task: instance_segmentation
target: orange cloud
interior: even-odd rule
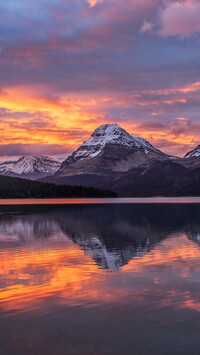
[[[97,6],[95,5],[101,2],[101,0],[88,0],[88,2],[90,6],[91,7]]]
[[[200,140],[198,125],[197,123],[190,124],[188,117],[186,120],[189,129],[185,129],[178,127],[175,131],[173,121],[167,124],[161,123],[161,116],[167,112],[169,106],[175,107],[176,104],[187,104],[189,95],[200,90],[200,82],[195,82],[183,87],[175,88],[167,90],[159,90],[155,91],[147,90],[140,94],[134,94],[127,96],[120,96],[113,93],[106,95],[99,93],[87,93],[71,94],[61,93],[58,95],[49,94],[49,90],[48,86],[42,85],[7,87],[0,93],[1,106],[2,108],[0,125],[1,139],[1,145],[14,143],[27,144],[42,144],[61,145],[66,147],[66,152],[72,151],[85,141],[96,127],[101,124],[117,122],[135,136],[140,136],[148,140],[156,146],[171,154],[177,154],[174,148],[178,149],[178,154],[187,152],[190,148],[192,149]],[[157,117],[157,123],[150,127],[147,120],[133,117],[133,120],[127,120],[125,114],[120,115],[118,119],[112,118],[112,110],[121,110],[122,113],[124,108],[129,109],[144,107],[145,110],[149,110],[149,115]],[[169,143],[162,146],[163,140]],[[142,124],[137,123],[142,120]]]

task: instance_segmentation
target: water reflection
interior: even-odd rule
[[[153,247],[163,239],[182,232],[187,234],[189,239],[199,242],[200,226],[199,215],[200,209],[199,205],[170,205],[170,207],[166,205],[134,205],[130,206],[104,205],[106,206],[58,207],[47,207],[43,208],[35,207],[1,207],[0,228],[0,239],[1,247],[21,246],[28,243],[46,239],[54,243],[57,242],[69,243],[71,241],[80,248],[95,261],[97,265],[104,269],[117,271],[132,259],[142,256],[151,251]]]
[[[124,328],[131,337],[126,345],[120,345],[116,341],[108,343],[107,348],[102,348],[101,354],[118,353],[128,353],[150,354],[137,336],[138,342],[133,340],[129,330],[138,329],[149,338],[153,330],[158,333],[162,327],[171,326],[180,316],[184,325],[190,320],[200,326],[199,319],[193,314],[200,314],[199,280],[200,262],[200,205],[174,205],[124,205],[68,206],[5,206],[0,208],[0,311],[3,321],[0,326],[4,327],[4,321],[11,327],[13,317],[24,326],[24,318],[29,323],[36,322],[35,327],[40,329],[43,336],[40,346],[30,343],[36,353],[66,353],[79,354],[81,350],[77,341],[77,324],[84,325],[79,332],[86,354],[93,354],[97,353],[100,334],[104,334],[103,339],[108,341],[105,324],[114,319],[118,325],[122,323]],[[54,339],[49,339],[50,326],[70,321],[70,338],[65,334],[66,340],[61,335],[61,330]],[[23,345],[18,354],[28,353],[28,346],[14,328],[13,337],[17,335]],[[121,334],[112,322],[110,326],[110,337],[116,338],[118,331],[125,340],[124,329]],[[4,344],[5,352],[13,352],[3,331],[0,341]],[[163,354],[162,341],[152,353]],[[95,330],[92,340],[89,335],[94,326]],[[41,315],[46,328],[40,327]],[[59,347],[58,352],[51,351],[52,347]],[[187,350],[187,345],[182,341],[181,346]],[[32,334],[25,330],[26,338]],[[85,316],[88,324],[82,324]],[[64,344],[61,350],[60,345],[60,341]],[[195,337],[195,344],[199,343]]]

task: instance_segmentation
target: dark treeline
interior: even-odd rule
[[[78,197],[76,198],[87,197],[117,197],[116,193],[108,190],[101,190],[96,188],[84,187],[80,186],[62,185],[57,185],[49,183],[45,183],[36,181],[26,180],[25,179],[0,176],[0,198],[4,199],[5,198],[63,198]]]

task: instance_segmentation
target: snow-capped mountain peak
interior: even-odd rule
[[[196,148],[189,152],[185,155],[185,158],[198,157],[200,157],[200,146],[199,144]]]
[[[47,156],[24,156],[13,162],[6,162],[0,163],[0,174],[8,176],[21,177],[35,180],[49,175],[53,175],[60,167],[61,163],[60,161],[54,158]]]
[[[110,176],[118,172],[119,173],[126,172],[133,168],[145,163],[145,164],[152,159],[166,159],[168,156],[152,146],[149,142],[141,138],[133,136],[117,124],[105,124],[95,129],[90,138],[86,141],[63,162],[60,168],[54,177],[57,179],[67,177],[78,176],[77,184],[79,184],[80,179],[78,178],[82,175],[86,176],[86,175],[104,176],[102,177]],[[68,179],[68,183],[72,183],[72,181]],[[85,183],[89,184],[86,177],[87,182]]]
[[[70,158],[74,161],[83,159],[88,158],[93,158],[101,154],[104,148],[107,144],[125,146],[129,148],[135,147],[138,148],[144,148],[145,153],[147,154],[151,151],[152,152],[160,152],[150,144],[150,143],[143,139],[138,137],[134,137],[131,135],[117,124],[104,124],[96,129],[92,134],[90,138],[85,142],[74,152]]]

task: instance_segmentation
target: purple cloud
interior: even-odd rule
[[[0,145],[0,155],[1,157],[8,156],[14,156],[35,155],[55,155],[64,154],[68,155],[71,151],[66,148],[65,146],[52,144],[28,144],[16,143],[12,143],[10,144],[6,144]]]
[[[161,10],[160,15],[161,28],[158,33],[164,36],[173,36],[177,35],[181,37],[186,37],[200,32],[200,20],[199,22],[200,14],[200,5],[199,1],[195,0],[187,0],[183,1],[169,2],[165,8]]]

